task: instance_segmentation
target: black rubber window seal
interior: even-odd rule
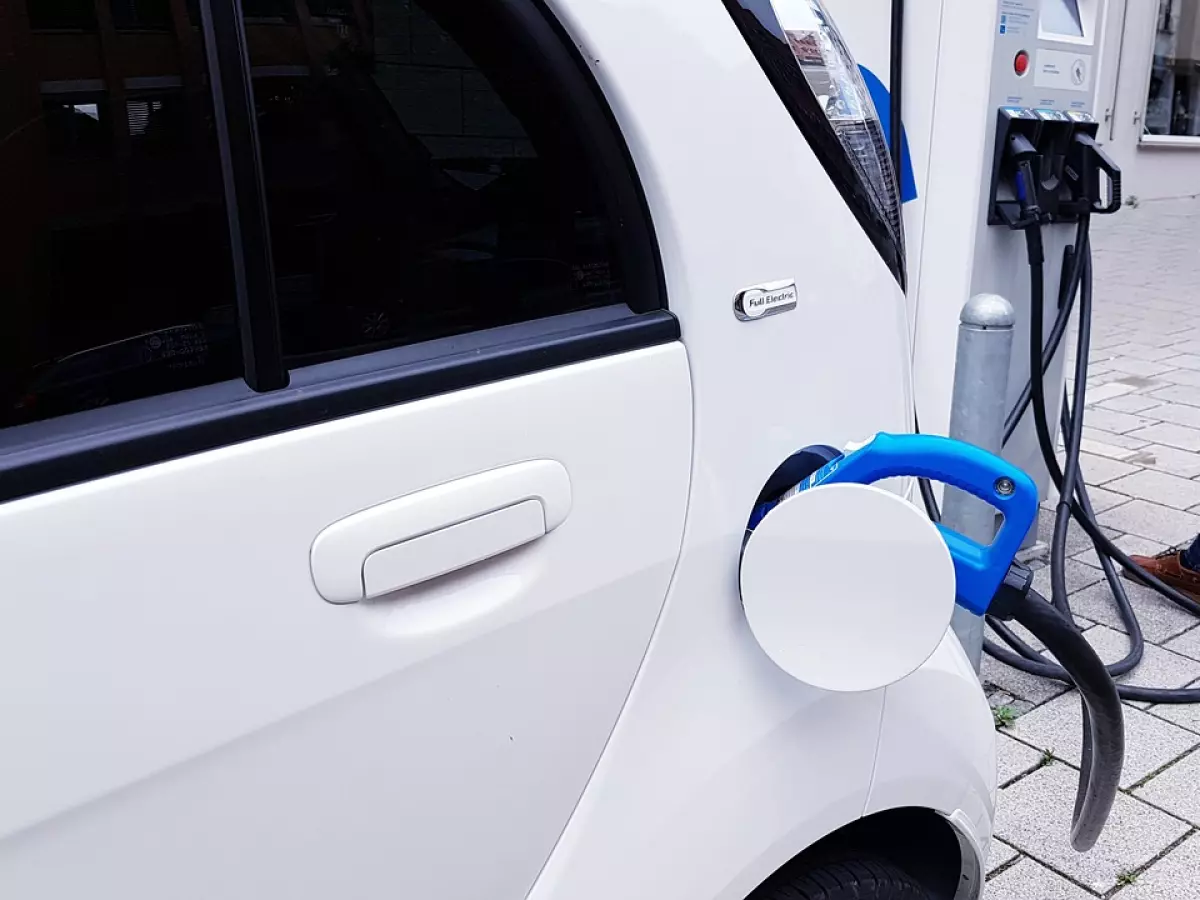
[[[256,393],[237,380],[80,413],[75,423],[53,418],[0,432],[0,503],[225,446],[424,398],[612,355],[679,341],[679,322],[666,310],[635,314],[623,305],[590,310],[342,359],[296,371],[287,389]]]

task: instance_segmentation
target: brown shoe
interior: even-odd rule
[[[1170,548],[1152,557],[1135,555],[1131,556],[1132,561],[1148,573],[1170,586],[1200,601],[1200,573],[1184,566],[1182,560],[1182,552],[1180,548]],[[1136,581],[1128,571],[1123,571],[1124,577]]]

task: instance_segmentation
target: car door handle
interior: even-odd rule
[[[571,509],[571,488],[568,473],[560,463],[550,460],[532,460],[487,471],[413,493],[361,511],[328,526],[315,538],[310,551],[311,574],[318,593],[330,603],[345,604],[371,598],[418,584],[489,558],[535,540],[561,525]]]

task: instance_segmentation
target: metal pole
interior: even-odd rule
[[[1014,309],[1006,299],[996,294],[979,294],[967,301],[960,314],[949,436],[998,454],[1002,445],[1007,385],[1013,339]],[[985,502],[947,485],[944,494],[942,521],[945,526],[973,540],[987,545],[994,539],[997,522],[995,509]],[[978,674],[981,663],[984,623],[982,618],[956,606],[951,625]]]

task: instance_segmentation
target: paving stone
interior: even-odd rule
[[[1161,472],[1150,470],[1143,470],[1107,483],[1108,490],[1171,507],[1185,510],[1200,503],[1200,482]]]
[[[1200,477],[1200,454],[1188,452],[1171,447],[1151,444],[1137,451],[1135,455],[1129,458],[1130,463],[1188,478]]]
[[[1025,700],[1013,698],[1010,702],[1002,704],[995,704],[992,708],[995,714],[1006,707],[1013,721],[1035,708],[1034,704]],[[1002,730],[1010,726],[1007,725],[999,725],[996,730],[998,734],[1006,733]]]
[[[1173,368],[1182,368],[1194,370],[1200,370],[1200,355],[1190,353],[1172,356],[1163,362]]]
[[[1105,488],[1088,486],[1088,496],[1094,512],[1098,513],[1105,511],[1128,501],[1130,497]],[[1058,498],[1058,492],[1051,486],[1048,490],[1046,498],[1042,505],[1043,509],[1055,510]]]
[[[1064,693],[1069,689],[1067,685],[1014,669],[984,653],[982,659],[980,677],[988,683],[998,686],[1020,701],[1024,701],[1034,707]],[[989,633],[992,640],[1000,640]]]
[[[1192,835],[1139,875],[1133,884],[1123,889],[1114,896],[1120,900],[1200,900],[1200,878],[1196,877],[1200,869],[1200,835]],[[988,892],[986,900],[995,900],[992,894]]]
[[[1080,457],[1080,469],[1084,476],[1085,482],[1089,485],[1102,485],[1109,481],[1119,478],[1137,471],[1137,466],[1131,465],[1109,458],[1092,454],[1081,452]]]
[[[1165,404],[1155,409],[1153,415],[1148,415],[1144,418],[1167,422],[1194,428],[1200,428],[1200,407],[1183,404]]]
[[[1155,590],[1123,578],[1121,582],[1133,608],[1146,640],[1158,644],[1185,632],[1197,624],[1196,617],[1162,596]],[[1101,569],[1084,566],[1076,561],[1068,560],[1094,573],[1099,581],[1077,591],[1069,592],[1069,602],[1077,620],[1081,617],[1124,633],[1125,626],[1120,617],[1112,591]]]
[[[1178,760],[1133,792],[1136,796],[1195,825],[1200,823],[1200,791],[1195,790],[1200,777],[1200,754],[1192,752]]]
[[[1069,837],[1078,773],[1066,764],[1054,763],[1023,777],[999,793],[995,833],[997,837],[1024,853],[1100,893],[1104,893],[1116,886],[1118,874],[1139,869],[1189,831],[1188,824],[1123,793],[1117,796],[1106,828],[1094,848],[1086,854],[1080,854],[1071,847]],[[1025,896],[1042,900],[1054,895],[1043,892]],[[1015,865],[996,879],[1019,868],[1024,862]]]
[[[1192,703],[1184,703],[1182,704],[1156,704],[1148,708],[1149,713],[1179,726],[1190,731],[1200,734],[1200,704]],[[1200,687],[1200,683],[1195,682],[1187,687],[1194,689]]]
[[[1192,452],[1200,452],[1200,430],[1166,422],[1160,422],[1130,432],[1131,437],[1143,438],[1152,443],[1157,443]]]
[[[1133,377],[1128,373],[1112,369],[1108,361],[1098,364],[1090,364],[1086,383],[1089,391],[1113,381],[1122,381],[1126,378]],[[1073,381],[1069,379],[1074,367],[1068,369],[1067,389],[1069,394],[1073,394]]]
[[[1123,356],[1152,361],[1157,361],[1179,355],[1177,351],[1171,350],[1171,345],[1163,346],[1133,342],[1128,342],[1111,348],[1107,351],[1115,356]]]
[[[1153,362],[1125,357],[1110,359],[1106,364],[1109,369],[1127,374],[1148,377],[1158,376],[1179,367],[1175,366],[1168,362]]]
[[[1148,411],[1160,405],[1165,401],[1169,401],[1170,398],[1160,398],[1155,394],[1151,395],[1135,392],[1129,392],[1118,395],[1114,395],[1098,402],[1100,407],[1117,411],[1136,414],[1146,412],[1148,418],[1155,418]],[[1118,386],[1114,383],[1105,387]]]
[[[1132,342],[1112,348],[1111,352],[1117,355],[1152,361],[1164,361],[1179,354],[1173,343],[1164,346],[1136,343]]]
[[[1097,520],[1100,524],[1128,534],[1134,534],[1170,545],[1194,538],[1200,531],[1200,516],[1139,499],[1135,499],[1098,515]]]
[[[1083,439],[1092,442],[1104,444],[1112,448],[1118,448],[1132,451],[1141,449],[1149,445],[1147,441],[1132,438],[1127,435],[1114,433],[1091,427],[1085,417],[1085,423],[1082,435]],[[1112,456],[1111,458],[1125,459],[1131,454],[1126,454],[1121,457]],[[1084,449],[1081,441],[1081,451]]]
[[[1162,402],[1174,404],[1184,404],[1192,406],[1200,406],[1200,390],[1192,386],[1182,385],[1170,385],[1158,389],[1147,395],[1138,394],[1134,396],[1152,399]],[[1151,418],[1156,418],[1152,415],[1147,416]],[[1121,410],[1132,412],[1134,410]]]
[[[997,736],[997,751],[998,785],[1005,785],[1020,776],[1032,770],[1042,763],[1043,753],[1001,732]]]
[[[1126,739],[1126,755],[1121,777],[1121,787],[1128,788],[1200,744],[1200,736],[1127,705],[1124,711]],[[1079,694],[1072,690],[1020,717],[1008,730],[1012,736],[1034,747],[1050,750],[1054,756],[1077,767],[1081,764],[1081,739],[1082,717]]]
[[[1157,381],[1161,383],[1184,385],[1192,387],[1200,387],[1200,372],[1189,369],[1174,369],[1157,377]]]
[[[1063,567],[1067,592],[1072,599],[1086,588],[1104,579],[1103,571],[1098,568],[1089,566],[1069,558],[1064,561]],[[1051,568],[1047,565],[1034,573],[1033,588],[1045,597],[1049,599],[1051,595]]]
[[[1185,331],[1176,333],[1174,336],[1180,339],[1175,343],[1182,344],[1185,342],[1200,342],[1200,327],[1193,326]]]
[[[1016,850],[1000,841],[993,839],[988,847],[986,871],[989,874],[999,868],[1010,863],[1020,855]],[[987,896],[990,900],[995,896],[989,889]]]
[[[1091,355],[1107,351],[1122,344],[1128,342],[1124,331],[1119,328],[1103,328],[1093,320],[1093,329],[1090,342]],[[1077,334],[1072,333],[1067,336],[1073,348],[1076,344]]]
[[[985,694],[990,706],[993,710],[1001,706],[1010,705],[1016,701],[1016,698],[1001,688],[991,685],[985,684]]]
[[[1130,385],[1140,390],[1152,389],[1160,386],[1164,386],[1164,380],[1160,378],[1126,374],[1121,373],[1115,380],[1118,383]]]
[[[1093,391],[1089,390],[1085,398],[1085,404],[1089,406],[1100,404],[1117,411],[1128,411],[1105,405],[1103,401],[1112,401],[1120,398],[1137,390],[1132,386],[1111,382],[1099,386]],[[1068,366],[1072,365],[1074,360],[1068,360]]]
[[[1200,661],[1200,625],[1172,639],[1164,644],[1165,648],[1193,659]],[[1191,616],[1193,625],[1197,624],[1196,617]]]
[[[1085,421],[1091,427],[1115,434],[1125,434],[1139,428],[1152,424],[1153,420],[1138,416],[1097,407],[1086,410]]]
[[[1093,547],[1091,537],[1085,532],[1080,524],[1072,517],[1068,526],[1066,545],[1066,555],[1070,557]],[[1041,507],[1038,514],[1038,539],[1049,545],[1052,539],[1056,515],[1056,510]],[[1101,532],[1112,538],[1122,533],[1101,525]]]
[[[1047,658],[1053,661],[1056,661],[1054,657],[1045,651],[1045,645],[1023,626],[1018,623],[1012,622],[1006,623],[1009,630],[1032,649],[1036,651],[1045,653]],[[1086,626],[1081,623],[1079,626],[1081,630],[1085,630]],[[997,635],[997,640],[1000,640]]]
[[[1145,643],[1142,660],[1133,671],[1116,679],[1119,683],[1140,686],[1175,688],[1185,687],[1200,677],[1200,662],[1170,651],[1151,643]],[[1112,664],[1124,658],[1129,653],[1129,640],[1125,634],[1100,624],[1084,633],[1087,639],[1105,664]]]
[[[985,893],[986,900],[1095,900],[1091,894],[1056,873],[1028,858],[1021,860],[988,882]]]
[[[1147,445],[1147,441],[1138,442],[1140,446],[1132,448],[1121,445],[1110,438],[1121,436],[1112,435],[1092,429],[1085,429],[1085,433],[1081,438],[1079,447],[1082,454],[1090,455],[1118,461],[1125,461],[1143,447]],[[1062,449],[1061,440],[1058,449]]]
[[[1165,544],[1135,535],[1124,535],[1113,540],[1114,544],[1128,555],[1153,555],[1165,549]],[[1073,555],[1072,558],[1079,562],[1100,569],[1100,563],[1095,549],[1092,548],[1078,554]]]

